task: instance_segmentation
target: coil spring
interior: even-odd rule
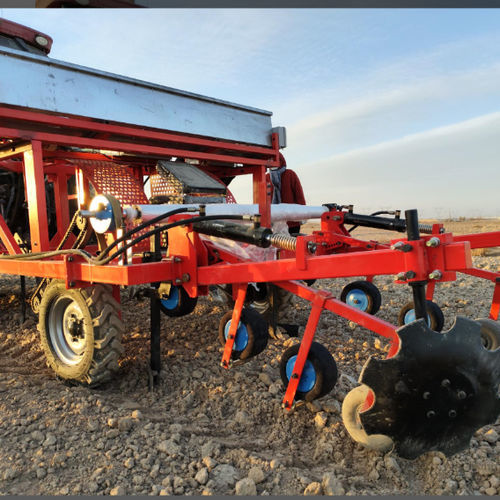
[[[294,237],[284,233],[275,233],[270,236],[270,241],[271,245],[285,250],[294,251],[296,250],[297,243],[297,239]]]
[[[432,225],[423,224],[419,224],[419,231],[425,234],[431,234],[432,232]]]

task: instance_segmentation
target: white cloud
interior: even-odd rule
[[[435,216],[500,215],[500,206],[498,202],[498,187],[500,183],[500,170],[498,166],[500,147],[498,139],[500,132],[500,111],[459,123],[408,136],[398,139],[332,156],[327,159],[301,166],[297,171],[301,178],[309,204],[320,204],[325,202],[354,203],[358,212],[367,212],[385,208],[402,209],[417,208],[422,216]]]

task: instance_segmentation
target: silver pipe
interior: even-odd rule
[[[271,222],[284,221],[300,221],[319,218],[329,209],[324,206],[311,206],[295,204],[280,204],[276,205],[271,205]],[[125,206],[123,210],[123,214],[125,221],[130,222],[139,220],[146,222],[166,212],[180,208],[194,208],[199,209],[200,205],[194,204],[160,204],[158,205],[141,205]],[[205,205],[205,215],[254,215],[259,213],[259,204],[254,204],[213,203]]]

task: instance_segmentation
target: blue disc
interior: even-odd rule
[[[369,300],[367,294],[363,290],[357,289],[352,289],[347,295],[346,299],[346,303],[351,306],[355,307],[363,311],[367,310],[369,304]]]
[[[247,329],[245,325],[240,321],[238,325],[234,342],[233,347],[233,351],[243,351],[247,346],[249,341],[249,337]],[[224,330],[224,334],[226,341],[228,336],[231,323],[230,319],[226,324]]]
[[[175,309],[178,305],[180,300],[180,295],[178,287],[171,287],[168,299],[162,299],[161,302],[162,306],[166,309],[171,310]]]
[[[316,382],[316,373],[313,364],[307,359],[300,378],[299,384],[297,390],[301,392],[306,393],[310,391],[314,386]],[[294,366],[298,355],[294,355],[287,361],[286,368],[286,376],[289,381],[293,373]]]

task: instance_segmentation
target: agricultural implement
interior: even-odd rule
[[[120,318],[120,287],[148,285],[151,308],[151,375],[157,383],[160,369],[160,315],[181,316],[193,312],[199,296],[207,295],[213,287],[230,286],[234,307],[220,321],[219,336],[223,350],[221,365],[226,369],[261,353],[268,343],[269,331],[276,327],[275,289],[297,295],[311,303],[311,312],[300,342],[285,351],[279,367],[286,391],[282,403],[287,411],[300,399],[309,401],[326,395],[337,382],[337,367],[328,349],[313,339],[323,309],[342,316],[389,340],[387,359],[369,358],[361,372],[360,385],[346,396],[341,416],[353,440],[377,450],[395,449],[401,457],[413,458],[433,449],[450,455],[466,448],[475,430],[495,422],[500,412],[500,361],[498,317],[500,305],[500,274],[473,268],[470,248],[500,246],[500,232],[456,237],[439,225],[420,225],[416,210],[382,216],[356,214],[352,207],[332,203],[319,206],[271,205],[265,170],[279,165],[279,150],[286,146],[285,128],[272,126],[270,112],[209,98],[47,58],[51,38],[3,20],[1,26],[13,38],[38,49],[25,51],[20,47],[0,47],[0,207],[1,273],[38,278],[30,303],[38,318],[41,343],[49,365],[61,379],[92,386],[109,380],[118,370],[124,326]],[[450,330],[439,334],[436,308],[430,305],[436,283],[456,280],[457,271],[495,282],[489,318],[477,321],[459,316]],[[375,275],[394,275],[398,283],[410,285],[413,300],[397,326],[375,316],[382,297],[371,281]],[[406,234],[389,245],[354,238],[347,227],[359,225],[399,231]],[[236,175],[252,176],[253,205],[235,204],[227,186]],[[280,221],[320,219],[320,231],[294,237],[278,229]],[[339,299],[311,285],[311,279],[365,277],[346,286]],[[270,325],[252,304],[257,299],[273,303]]]

